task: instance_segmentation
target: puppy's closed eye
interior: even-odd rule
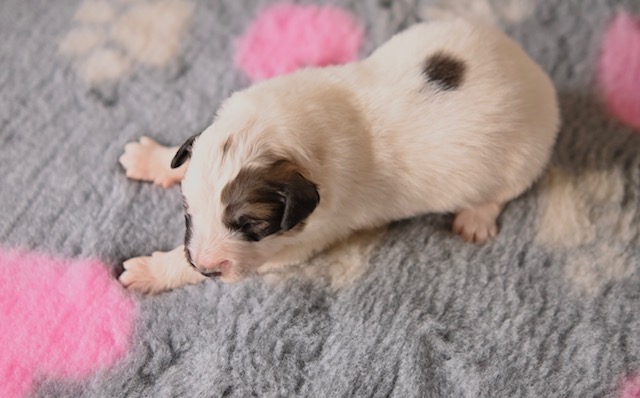
[[[232,224],[232,228],[240,232],[250,241],[258,241],[269,235],[279,231],[279,227],[274,220],[251,218],[243,216],[236,222]]]
[[[284,208],[284,204],[277,202],[269,203],[241,203],[227,207],[225,215],[227,218],[224,222],[230,230],[240,233],[246,240],[253,241],[258,241],[281,230],[280,225]]]
[[[243,231],[249,233],[253,233],[257,235],[265,235],[267,231],[271,228],[273,224],[267,220],[253,219],[248,219],[243,223],[241,227]]]

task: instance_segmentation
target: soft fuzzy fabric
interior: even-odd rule
[[[345,63],[357,59],[363,33],[359,23],[353,15],[335,6],[298,5],[285,3],[275,5],[262,11],[246,30],[236,43],[235,64],[254,81],[260,80],[291,72],[304,66],[323,66]]]
[[[425,13],[427,6],[483,12],[516,39],[551,76],[558,89],[564,123],[549,171],[529,192],[507,206],[499,220],[500,234],[483,247],[466,244],[450,232],[451,215],[431,215],[395,223],[386,230],[359,236],[289,272],[226,286],[211,280],[154,297],[129,296],[138,304],[129,346],[117,339],[103,351],[84,351],[85,344],[95,347],[96,319],[116,320],[130,308],[120,287],[105,283],[108,273],[97,262],[85,269],[75,261],[54,261],[67,269],[64,273],[15,258],[3,272],[0,295],[10,292],[39,300],[18,306],[15,321],[1,323],[0,363],[5,364],[21,348],[27,359],[28,380],[34,397],[505,397],[618,397],[634,393],[640,362],[640,136],[609,113],[597,84],[601,49],[609,24],[621,9],[632,16],[640,13],[638,0],[529,0],[526,12],[511,12],[520,0],[304,0],[295,4],[341,7],[363,23],[362,56]],[[128,181],[117,161],[125,144],[147,134],[166,144],[178,144],[210,123],[216,108],[225,97],[248,84],[246,73],[234,67],[235,44],[264,8],[276,3],[269,0],[157,0],[152,2],[109,0],[57,0],[0,0],[0,244],[69,259],[94,258],[114,269],[129,257],[177,247],[185,236],[180,191]],[[53,303],[83,304],[72,313],[89,315],[65,327],[81,346],[63,339],[42,353],[69,352],[69,364],[31,350],[42,340]],[[163,34],[174,35],[169,47],[159,46]],[[153,24],[169,20],[166,31]],[[0,391],[0,396],[9,396],[22,390]],[[0,390],[10,379],[0,374]]]
[[[119,287],[104,265],[96,261],[66,261],[39,254],[2,250],[0,254],[0,345],[2,352],[0,359],[0,397],[21,397],[31,390],[35,381],[44,378],[66,379],[76,382],[98,370],[111,366],[126,352],[132,330],[135,307],[133,302]]]
[[[633,377],[628,378],[622,385],[620,393],[620,398],[640,398],[640,374],[638,374]]]
[[[600,71],[599,76],[605,99],[611,113],[627,124],[640,130],[640,16],[633,15],[621,11],[610,23],[603,40],[600,61]]]

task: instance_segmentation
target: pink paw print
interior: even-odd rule
[[[624,123],[640,130],[640,17],[624,12],[619,12],[617,16],[611,21],[605,34],[603,40],[599,63],[599,80],[606,104],[610,112]]]
[[[297,5],[285,3],[272,6],[264,10],[246,30],[236,43],[235,64],[253,81],[266,79],[291,72],[306,66],[325,66],[345,63],[356,60],[363,38],[363,30],[358,21],[349,13],[335,6]]]
[[[94,260],[68,261],[49,258],[44,255],[13,251],[0,250],[0,397],[24,397],[32,391],[34,382],[41,378],[67,379],[76,381],[88,376],[94,372],[114,364],[127,350],[135,313],[135,306],[103,265]]]
[[[640,398],[640,372],[638,374],[623,381],[621,386],[619,398]]]

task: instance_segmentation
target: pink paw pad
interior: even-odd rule
[[[126,352],[133,327],[135,308],[133,301],[126,295],[104,265],[94,260],[67,261],[48,257],[44,255],[13,250],[0,250],[0,397],[23,397],[31,392],[34,382],[40,378],[64,378],[76,381],[98,370],[112,365]]]
[[[624,123],[640,130],[640,18],[621,11],[610,23],[603,39],[599,63],[599,81],[609,111]]]
[[[363,39],[363,30],[358,21],[349,13],[335,6],[297,5],[284,3],[275,5],[263,10],[236,43],[235,63],[253,82],[288,73],[306,66],[323,66],[346,63],[357,59],[359,49]]]

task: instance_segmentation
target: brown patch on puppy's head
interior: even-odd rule
[[[312,213],[317,206],[320,199],[317,186],[303,176],[304,170],[299,166],[288,160],[280,159],[274,161],[263,167],[250,167],[242,168],[236,177],[223,188],[221,195],[221,200],[224,207],[223,222],[229,229],[242,235],[244,239],[251,241],[258,241],[272,234],[288,231],[299,225],[303,225],[303,221]]]

